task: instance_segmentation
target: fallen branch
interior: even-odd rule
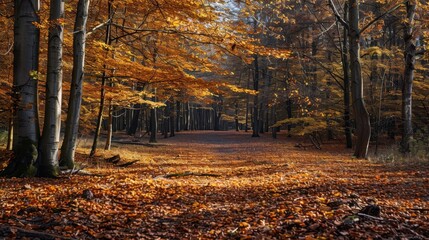
[[[82,170],[86,167],[82,167],[84,168],[76,169],[71,169],[63,171],[61,171],[61,174],[69,174],[69,177],[71,177],[71,175],[75,175],[88,176],[95,176],[99,177],[103,176],[103,175],[91,173],[91,172],[86,171]]]
[[[202,173],[198,173],[192,172],[187,171],[187,172],[180,173],[176,173],[161,175],[155,177],[154,179],[165,178],[181,177],[190,176],[201,176],[214,177],[218,177],[222,176],[218,174]]]
[[[365,217],[370,219],[384,221],[384,219],[379,217],[375,217],[367,214],[361,213],[357,213],[358,216]]]
[[[119,154],[117,155],[112,156],[114,157],[106,158],[105,161],[113,164],[117,164],[121,159],[120,155]]]
[[[130,145],[135,145],[151,147],[163,146],[167,146],[170,144],[156,143],[147,143],[131,141],[111,141],[114,143]]]
[[[17,227],[7,226],[3,225],[2,227],[0,224],[0,233],[8,233],[20,238],[24,237],[29,238],[48,239],[48,240],[53,239],[51,240],[59,239],[63,239],[70,240],[75,238],[73,238],[67,237],[55,234],[48,233],[31,230],[29,230]]]
[[[135,161],[128,162],[118,165],[117,166],[117,167],[121,167],[124,168],[134,164],[135,163],[136,163],[140,160],[133,160]]]

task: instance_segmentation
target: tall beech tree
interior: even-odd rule
[[[79,0],[77,7],[73,36],[73,66],[69,100],[64,138],[61,149],[60,166],[72,169],[74,166],[74,161],[78,135],[79,125],[79,121],[82,99],[83,92],[82,90],[84,78],[85,50],[86,34],[86,25],[87,23],[90,0]]]
[[[357,158],[367,158],[371,131],[370,117],[365,104],[363,92],[364,92],[364,85],[362,76],[361,53],[361,39],[362,33],[379,20],[389,13],[394,11],[399,8],[400,4],[395,5],[395,6],[382,14],[378,16],[364,26],[360,28],[359,23],[360,18],[359,15],[359,0],[348,0],[348,19],[347,21],[342,18],[338,12],[332,0],[329,0],[329,4],[333,11],[338,21],[343,24],[344,27],[348,28],[349,46],[349,52],[351,76],[350,75],[351,85],[352,106],[353,108],[354,116],[356,123],[356,136],[357,136],[354,155]]]
[[[17,176],[17,177],[28,176],[32,176],[36,174],[36,169],[35,165],[38,157],[38,148],[40,132],[39,127],[38,100],[38,82],[39,40],[39,30],[34,23],[38,23],[39,19],[38,12],[40,8],[40,0],[14,0],[14,39],[13,84],[14,118],[13,116],[14,130],[13,145],[14,157],[7,167],[0,175]]]
[[[50,0],[50,9],[48,45],[47,79],[46,84],[46,95],[43,131],[40,144],[40,154],[41,154],[38,165],[38,175],[45,177],[54,177],[58,175],[59,167],[58,152],[60,139],[61,117],[62,89],[63,66],[62,61],[63,53],[62,49],[63,41],[63,36],[64,4],[64,0]]]
[[[402,86],[402,120],[403,128],[402,133],[401,150],[406,153],[410,152],[410,143],[413,135],[412,116],[412,92],[413,87],[414,73],[416,61],[416,52],[417,48],[416,45],[418,36],[416,32],[414,24],[414,20],[416,12],[417,3],[413,1],[408,1],[405,3],[406,7],[406,20],[404,30],[404,42],[405,48],[404,53],[405,65],[403,81]]]
[[[352,103],[356,125],[356,134],[357,136],[354,155],[357,158],[367,158],[369,144],[371,132],[370,118],[364,101],[363,90],[363,83],[361,66],[360,47],[361,30],[359,27],[359,0],[349,0],[349,18],[348,22],[349,32],[349,51],[351,75],[351,89]]]

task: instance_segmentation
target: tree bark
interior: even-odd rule
[[[405,50],[404,53],[405,62],[404,77],[402,85],[402,122],[403,126],[401,146],[401,151],[405,153],[410,153],[410,144],[413,136],[412,115],[412,92],[413,86],[414,72],[416,60],[416,36],[414,36],[414,20],[416,8],[416,4],[409,1],[406,4],[407,16],[407,20],[404,31]]]
[[[351,131],[350,110],[350,87],[349,64],[349,60],[347,55],[348,49],[348,42],[347,44],[348,36],[348,31],[346,27],[344,27],[343,34],[342,58],[344,78],[344,128],[346,140],[346,148],[352,148],[352,136]],[[344,20],[348,22],[348,13],[346,9],[348,9],[348,4],[346,1],[344,8],[345,9],[344,14]]]
[[[75,20],[73,44],[73,65],[71,87],[69,100],[64,138],[61,149],[60,162],[60,166],[65,167],[72,170],[74,166],[74,161],[77,142],[80,113],[82,98],[82,89],[84,77],[85,52],[86,30],[86,25],[88,17],[88,13],[90,0],[79,0],[77,7],[77,12]]]
[[[359,17],[359,0],[349,0],[349,47],[351,75],[351,92],[353,104],[353,108],[356,121],[357,133],[357,137],[354,156],[359,159],[367,158],[368,149],[371,132],[370,121],[368,111],[367,111],[363,97],[363,84],[360,59],[360,40]]]
[[[46,89],[46,95],[45,110],[43,132],[40,145],[40,154],[41,156],[38,163],[38,175],[44,177],[56,177],[59,173],[59,164],[58,157],[61,123],[62,84],[62,77],[63,73],[62,68],[62,55],[63,33],[63,25],[61,22],[64,18],[64,0],[51,0],[50,5],[50,21],[51,25],[49,29],[48,42],[48,59]]]
[[[13,143],[14,158],[0,175],[15,177],[19,177],[32,176],[36,174],[36,170],[35,163],[38,156],[37,148],[40,135],[38,109],[38,78],[39,38],[39,30],[33,23],[39,21],[38,13],[40,4],[39,0],[14,0],[14,57],[13,64],[14,68],[13,89],[13,110],[14,114],[13,119],[14,126]]]

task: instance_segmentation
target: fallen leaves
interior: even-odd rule
[[[295,142],[280,135],[277,141],[265,136],[256,140],[242,133],[196,132],[187,133],[183,132],[176,137],[164,140],[168,145],[149,148],[142,146],[129,146],[121,152],[121,159],[135,159],[135,152],[144,152],[138,163],[125,169],[119,169],[107,164],[86,168],[98,176],[73,175],[57,179],[0,179],[0,226],[8,226],[9,231],[0,229],[0,237],[15,238],[18,233],[17,228],[81,239],[103,238],[108,239],[142,238],[147,239],[171,239],[268,238],[333,239],[409,237],[429,238],[429,230],[429,192],[428,169],[423,167],[416,168],[396,169],[362,160],[350,160],[347,152],[339,152],[338,145],[324,145],[324,151],[303,151],[293,147]],[[170,174],[174,178],[156,178]],[[132,158],[127,158],[127,152],[131,153]]]

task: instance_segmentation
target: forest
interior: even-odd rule
[[[424,0],[297,0],[68,0],[0,0],[0,239],[425,239],[429,239],[429,111],[429,55],[427,50],[429,34],[429,3]]]

